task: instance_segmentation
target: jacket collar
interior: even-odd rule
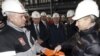
[[[94,26],[86,30],[82,31],[80,31],[80,35],[85,35],[90,34],[98,31],[95,29],[97,29],[95,24]]]
[[[20,32],[25,32],[25,28],[22,28],[18,27],[11,22],[7,20],[7,25]]]

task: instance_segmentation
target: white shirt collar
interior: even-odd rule
[[[40,24],[34,24],[35,29],[36,29],[36,25],[37,25],[38,30],[41,30],[39,29],[39,25]]]
[[[11,27],[20,32],[25,32],[25,28],[22,28],[18,27],[11,22],[7,20],[7,25]]]
[[[46,27],[46,22],[42,20],[42,22]]]
[[[58,26],[56,27],[58,28],[59,27],[59,23],[54,25]]]

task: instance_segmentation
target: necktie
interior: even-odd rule
[[[39,32],[38,25],[36,25],[36,32],[38,39],[40,37]]]
[[[57,23],[57,27],[58,29],[58,25]]]
[[[57,29],[59,26],[57,23],[56,25]]]

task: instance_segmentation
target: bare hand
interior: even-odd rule
[[[42,44],[43,42],[43,40],[39,38],[38,40],[37,38],[37,43]]]
[[[54,53],[60,51],[62,47],[60,46],[62,45],[58,45],[54,50]]]

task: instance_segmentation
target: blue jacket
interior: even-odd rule
[[[61,24],[60,23],[58,28],[53,24],[49,26],[49,31],[50,35],[49,40],[49,45],[54,48],[56,45],[60,44],[66,40],[66,37],[64,25]]]
[[[40,33],[39,31],[40,39],[41,39],[45,42],[41,45],[45,47],[46,47],[48,43],[47,44],[48,38],[48,30],[47,29],[41,21],[39,24]],[[32,23],[29,27],[28,25],[28,29],[31,31],[31,35],[35,38],[33,39],[37,40],[37,36],[34,25]]]

